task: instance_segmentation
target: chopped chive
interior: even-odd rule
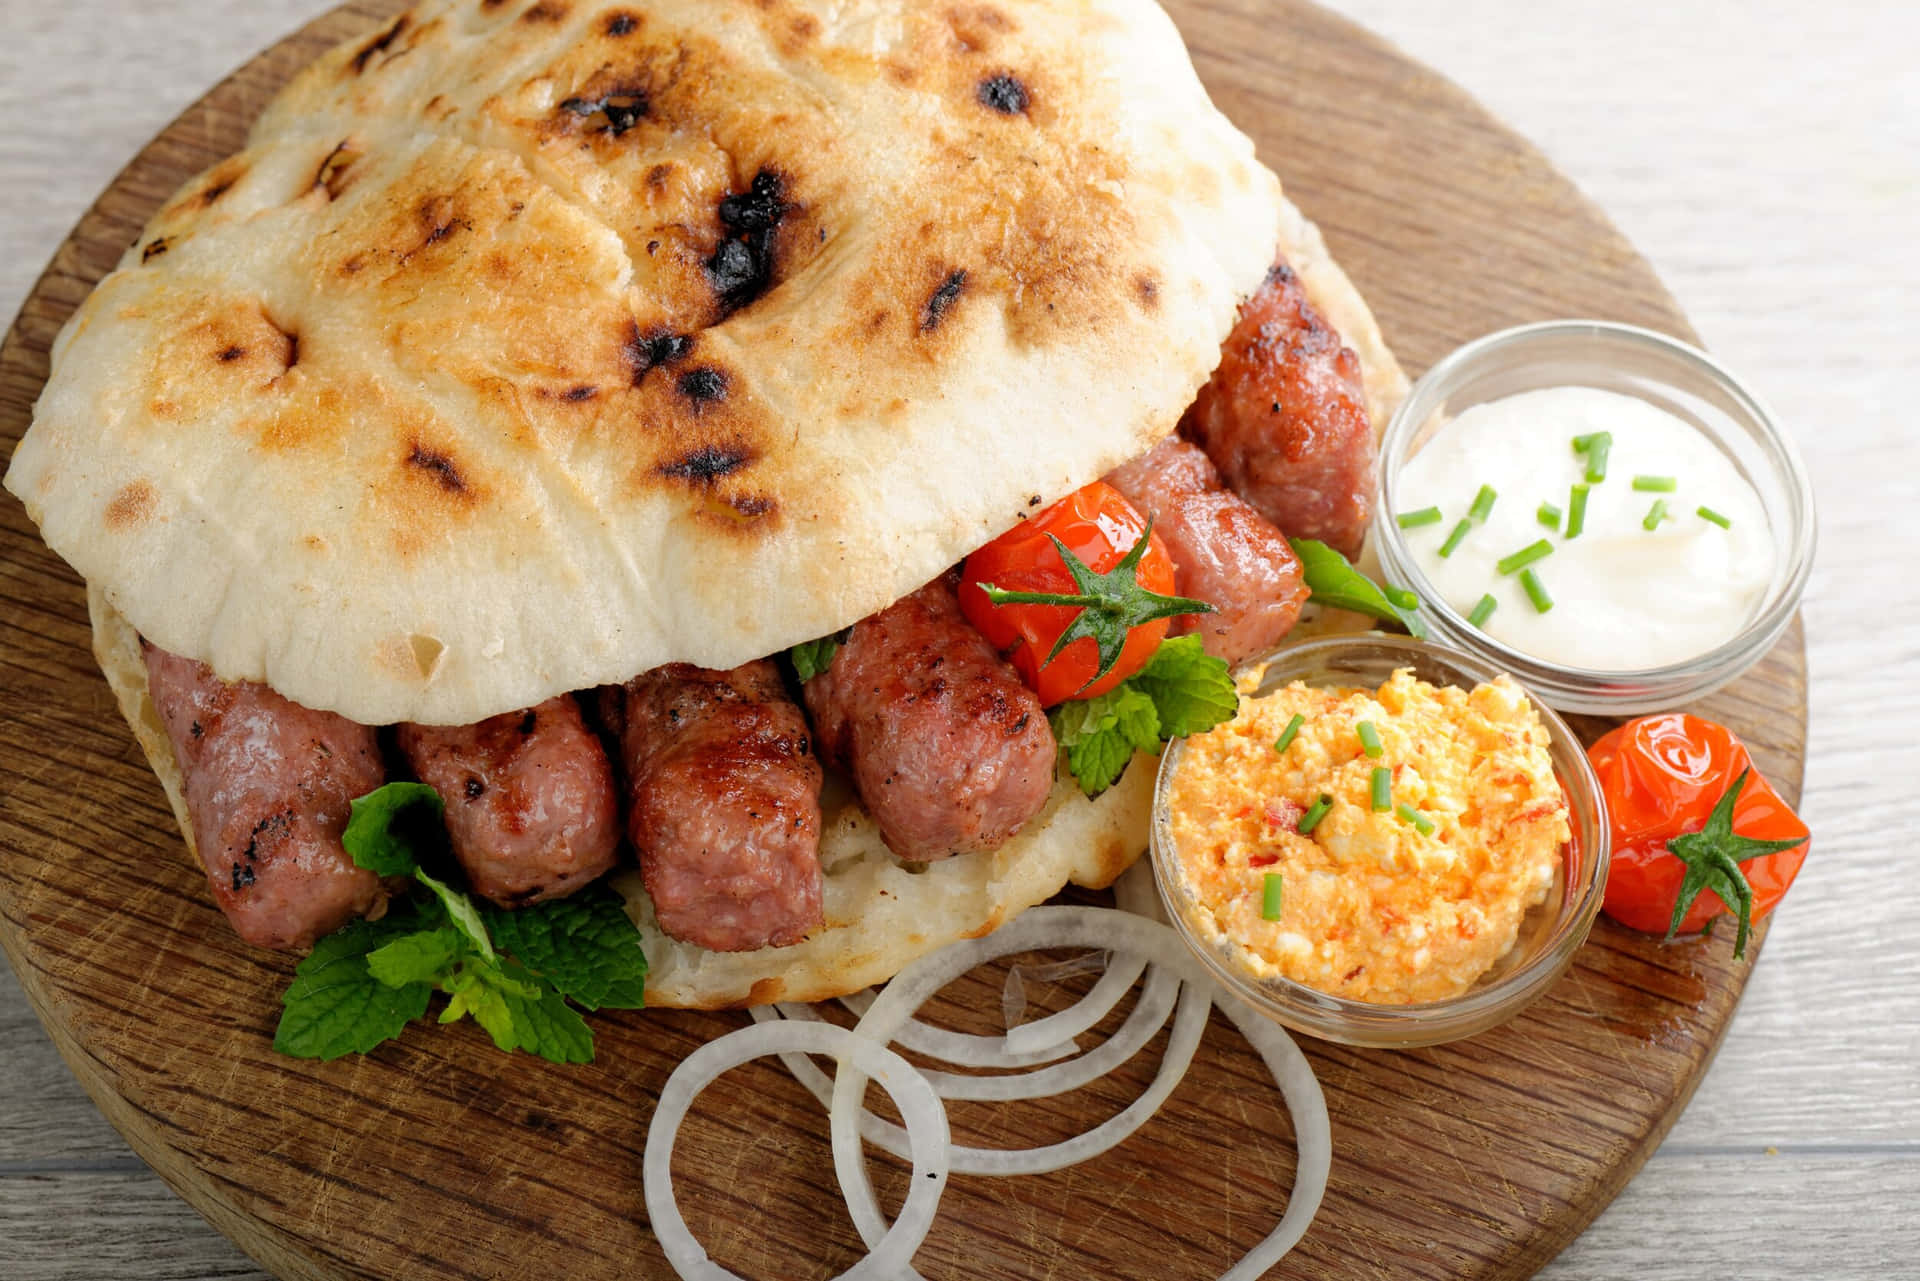
[[[1449,558],[1464,539],[1471,528],[1470,520],[1462,518],[1453,528],[1448,537],[1439,550],[1438,555],[1442,558]]]
[[[1484,523],[1490,514],[1497,499],[1497,492],[1491,486],[1482,484],[1469,510],[1469,517],[1477,523]]]
[[[1423,835],[1431,835],[1436,826],[1432,819],[1405,803],[1401,803],[1396,806],[1396,812],[1400,818],[1411,824]]]
[[[1394,605],[1403,610],[1412,610],[1419,608],[1420,600],[1416,593],[1406,588],[1390,585],[1382,585],[1382,592]]]
[[[1302,835],[1308,835],[1314,830],[1332,807],[1333,799],[1329,794],[1322,793],[1296,824],[1296,831]]]
[[[1697,515],[1704,519],[1725,529],[1730,529],[1730,518],[1704,505],[1697,508]]]
[[[1371,809],[1375,812],[1387,812],[1392,808],[1391,789],[1391,769],[1384,766],[1379,766],[1372,769],[1370,781],[1370,793]]]
[[[1668,493],[1675,492],[1678,482],[1672,477],[1645,475],[1635,475],[1631,487],[1635,492]]]
[[[1544,585],[1532,569],[1528,568],[1521,571],[1519,577],[1520,584],[1539,614],[1549,612],[1553,606],[1553,600]]]
[[[1543,501],[1537,509],[1536,516],[1538,523],[1549,529],[1558,530],[1562,514],[1561,509],[1557,506]]]
[[[1444,519],[1441,510],[1438,506],[1430,506],[1419,510],[1401,514],[1396,517],[1396,523],[1402,529],[1412,529],[1439,523]]]
[[[1667,518],[1666,499],[1656,499],[1642,521],[1643,529],[1650,532],[1656,530],[1660,523]]]
[[[1574,484],[1571,488],[1565,535],[1568,540],[1575,538],[1583,531],[1585,514],[1589,492],[1588,486],[1581,484]]]
[[[1261,917],[1266,921],[1276,921],[1280,920],[1283,888],[1283,878],[1281,873],[1270,872],[1265,874],[1263,882]]]
[[[1601,432],[1595,433],[1587,452],[1587,462],[1585,478],[1590,485],[1603,482],[1607,477],[1608,458],[1612,441],[1610,433]]]
[[[1584,435],[1573,437],[1571,442],[1574,453],[1586,453],[1601,433],[1592,433]]]
[[[1381,740],[1375,727],[1370,721],[1363,720],[1356,723],[1355,728],[1367,757],[1378,759],[1383,751]]]
[[[1304,723],[1304,716],[1296,713],[1290,720],[1280,736],[1274,744],[1275,753],[1284,753],[1295,739]]]
[[[1495,611],[1497,607],[1497,602],[1491,594],[1485,594],[1477,602],[1468,616],[1469,623],[1476,627],[1482,627]]]
[[[1503,575],[1511,574],[1549,556],[1554,551],[1549,540],[1541,539],[1518,551],[1496,562],[1496,570]]]

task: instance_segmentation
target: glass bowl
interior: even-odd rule
[[[1580,740],[1554,712],[1529,695],[1549,734],[1551,759],[1569,803],[1572,837],[1547,898],[1524,918],[1515,946],[1464,994],[1442,1001],[1401,1005],[1376,1004],[1330,995],[1285,978],[1256,976],[1239,964],[1234,945],[1209,939],[1192,924],[1196,907],[1180,869],[1169,810],[1171,783],[1186,752],[1185,739],[1173,742],[1161,758],[1151,826],[1151,865],[1170,920],[1185,942],[1225,986],[1269,1017],[1295,1031],[1333,1041],[1368,1047],[1407,1048],[1470,1037],[1513,1018],[1554,984],[1586,938],[1602,900],[1610,851],[1608,827],[1599,785]],[[1472,654],[1409,638],[1371,633],[1323,638],[1283,648],[1270,657],[1250,696],[1259,696],[1298,680],[1313,686],[1379,687],[1400,667],[1432,684],[1468,687],[1494,679],[1501,669]]]
[[[1797,449],[1756,395],[1705,352],[1654,331],[1599,321],[1568,320],[1529,325],[1492,334],[1456,350],[1421,377],[1392,418],[1383,438],[1373,543],[1385,578],[1418,592],[1432,634],[1511,673],[1541,699],[1561,710],[1623,716],[1672,708],[1701,698],[1744,673],[1777,642],[1799,605],[1814,559],[1815,517],[1811,487]],[[1416,560],[1398,523],[1397,483],[1405,462],[1468,407],[1527,391],[1568,385],[1591,387],[1637,397],[1690,423],[1718,446],[1755,490],[1766,511],[1775,551],[1775,570],[1763,598],[1739,633],[1715,649],[1667,666],[1622,671],[1589,671],[1540,659],[1485,634],[1439,595]]]

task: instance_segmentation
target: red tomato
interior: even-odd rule
[[[964,614],[1012,662],[1046,707],[1074,698],[1092,698],[1111,689],[1143,666],[1169,631],[1170,620],[1162,619],[1133,627],[1113,668],[1089,685],[1098,670],[1098,648],[1092,637],[1077,638],[1049,663],[1046,656],[1080,612],[1080,606],[992,603],[978,585],[984,582],[1011,591],[1073,593],[1078,589],[1049,535],[1056,538],[1098,574],[1113,570],[1146,531],[1146,520],[1112,487],[1096,481],[1038,513],[974,552],[963,565],[959,597]],[[1151,592],[1171,595],[1174,585],[1174,563],[1156,533],[1135,570],[1135,581]]]
[[[1665,934],[1687,869],[1666,847],[1668,839],[1701,829],[1713,808],[1743,771],[1753,769],[1747,749],[1727,728],[1689,715],[1673,713],[1635,719],[1603,736],[1588,750],[1608,806],[1613,850],[1603,909],[1614,920],[1640,931]],[[1755,770],[1733,805],[1733,830],[1740,837],[1776,840],[1808,837],[1809,829]],[[1800,868],[1810,847],[1805,842],[1793,848],[1744,860],[1739,864],[1753,892],[1752,920],[1758,922],[1780,901]],[[1703,891],[1679,923],[1681,932],[1697,932],[1716,916],[1733,913],[1712,890]]]

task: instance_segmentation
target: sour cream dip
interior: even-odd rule
[[[1531,391],[1472,406],[1450,422],[1403,465],[1397,487],[1402,540],[1437,592],[1462,616],[1475,617],[1483,633],[1539,660],[1588,671],[1623,672],[1666,666],[1705,654],[1738,635],[1760,606],[1775,575],[1775,546],[1760,497],[1728,457],[1700,429],[1639,398],[1588,387],[1566,386]],[[1573,443],[1605,433],[1604,479],[1590,480],[1595,451]],[[1569,538],[1574,511],[1584,503],[1580,529]]]

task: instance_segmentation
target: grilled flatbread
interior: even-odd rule
[[[426,4],[307,70],[261,118],[249,147],[176,195],[60,337],[46,396],[7,477],[55,547],[88,578],[97,655],[189,838],[179,770],[149,700],[137,635],[355,720],[467,722],[678,660],[727,667],[837,629],[900,598],[1035,507],[1094,479],[1169,431],[1217,360],[1219,344],[1280,246],[1319,308],[1360,356],[1378,428],[1406,385],[1362,300],[1241,136],[1211,108],[1165,15],[1144,0],[972,4],[468,1]],[[1045,811],[1001,849],[910,870],[891,857],[857,801],[830,786],[822,843],[828,926],[797,947],[718,955],[660,936],[636,875],[619,882],[647,936],[650,1001],[679,1007],[822,999],[884,980],[920,954],[991,929],[1071,882],[1104,887],[1145,849],[1154,762],[1143,757],[1097,801],[1062,780]]]

